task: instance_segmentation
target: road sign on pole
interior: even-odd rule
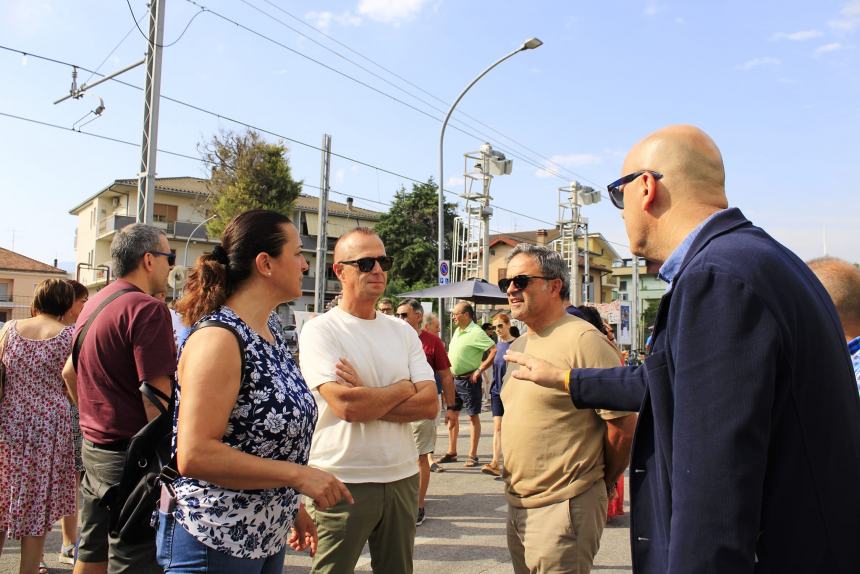
[[[445,285],[450,283],[450,260],[442,260],[439,264],[439,285]]]

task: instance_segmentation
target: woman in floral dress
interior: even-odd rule
[[[166,572],[206,571],[213,573],[273,574],[282,572],[286,542],[295,549],[316,551],[316,528],[300,502],[300,492],[326,508],[351,495],[344,485],[329,473],[306,466],[317,415],[316,404],[288,348],[274,308],[301,295],[303,272],[307,269],[298,232],[287,217],[270,211],[254,210],[239,215],[228,224],[219,246],[199,259],[176,310],[194,327],[180,350],[174,441],[180,478],[173,482],[173,497],[163,490],[157,538],[158,562]]]
[[[6,386],[0,408],[0,553],[6,536],[21,540],[20,573],[32,574],[45,570],[40,563],[46,534],[58,519],[74,511],[75,484],[70,412],[61,375],[62,368],[71,350],[73,328],[66,326],[59,320],[74,302],[74,290],[68,282],[58,279],[49,279],[39,284],[34,294],[33,307],[36,317],[7,323],[2,357],[7,373]]]

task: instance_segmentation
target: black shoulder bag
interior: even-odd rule
[[[160,414],[139,431],[129,442],[120,482],[108,490],[101,501],[111,512],[110,533],[126,542],[133,543],[145,541],[152,537],[153,517],[159,501],[162,484],[173,494],[172,483],[180,477],[175,455],[171,456],[173,416],[175,403],[173,397],[168,397],[144,381],[140,388],[143,395],[159,410]],[[239,344],[242,363],[240,372],[245,373],[245,345],[239,333],[231,326],[216,320],[207,320],[196,325],[189,335],[203,328],[213,326],[223,328],[233,333]],[[159,399],[167,402],[165,407]]]

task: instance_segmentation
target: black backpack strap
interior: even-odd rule
[[[137,289],[124,289],[114,293],[106,298],[90,315],[86,323],[77,336],[74,342],[72,353],[73,369],[77,371],[78,360],[79,354],[83,344],[84,339],[94,320],[107,305],[120,296],[126,293],[137,291]]]
[[[239,346],[241,362],[240,376],[244,376],[246,363],[245,358],[245,347],[244,340],[236,329],[232,326],[224,322],[212,319],[200,322],[195,325],[186,337],[186,341],[192,334],[201,329],[209,327],[215,327],[222,328],[231,332],[235,337]],[[159,478],[162,483],[167,489],[171,496],[175,498],[175,492],[173,489],[172,483],[182,475],[178,471],[176,455],[175,452],[169,463],[162,468],[160,473]],[[145,386],[149,390],[155,391],[155,395],[165,399],[169,400],[164,394],[145,383],[141,386],[141,391],[155,404],[161,409],[164,409],[158,400],[146,393]]]
[[[159,399],[163,400],[169,407],[172,403],[172,398],[168,396],[158,389],[147,382],[143,381],[139,389],[144,396],[158,409],[161,414],[164,414],[168,413],[168,408],[163,405]]]

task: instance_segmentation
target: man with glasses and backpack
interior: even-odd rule
[[[76,387],[83,440],[82,455],[85,472],[81,485],[82,505],[81,535],[74,574],[135,573],[162,572],[156,562],[155,539],[156,531],[147,527],[133,543],[110,533],[111,511],[102,504],[105,494],[120,482],[129,442],[148,422],[159,415],[159,411],[140,391],[143,382],[168,397],[172,394],[171,381],[176,369],[176,353],[170,313],[166,305],[152,296],[165,288],[168,274],[175,257],[163,232],[145,224],[132,224],[117,232],[111,244],[113,271],[119,278],[89,299],[76,322],[73,352],[63,371],[64,378],[72,388]]]
[[[417,455],[410,422],[434,418],[438,410],[434,373],[427,361],[417,333],[408,323],[376,311],[375,304],[384,291],[392,259],[386,255],[382,240],[369,228],[355,228],[339,238],[334,251],[334,270],[343,287],[343,298],[338,306],[304,324],[300,337],[302,371],[320,410],[308,464],[334,474],[350,491],[356,503],[342,502],[326,509],[309,507],[320,537],[312,569],[314,573],[352,572],[365,545],[369,543],[373,571],[395,574],[412,573],[419,480],[416,467]]]

